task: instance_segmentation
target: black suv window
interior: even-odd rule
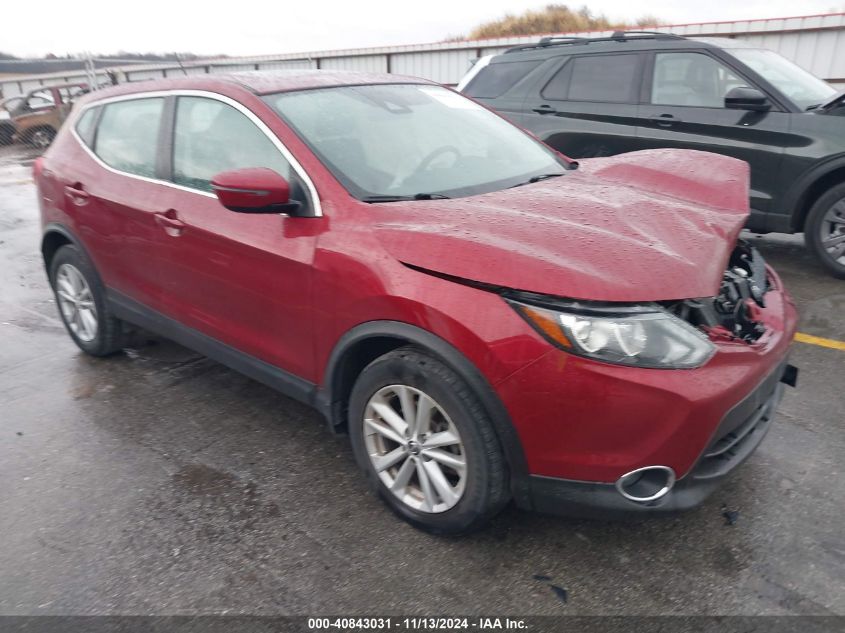
[[[94,151],[104,163],[118,170],[146,177],[155,177],[155,171],[157,142],[164,102],[164,98],[142,98],[115,102],[105,105],[97,129]]]
[[[501,95],[512,87],[522,78],[539,65],[539,60],[496,63],[491,64],[482,69],[479,73],[466,87],[463,92],[468,96],[482,98],[494,98]]]
[[[657,53],[655,59],[651,99],[652,104],[719,108],[724,106],[724,97],[729,90],[735,87],[748,85],[748,83],[718,61],[706,54],[693,52]]]
[[[639,83],[639,74],[640,56],[636,54],[619,54],[615,55],[597,55],[574,57],[551,79],[542,92],[544,98],[555,100],[586,101],[616,103],[635,103],[637,99],[637,87]]]

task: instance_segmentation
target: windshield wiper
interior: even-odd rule
[[[562,171],[561,173],[553,173],[545,174],[534,176],[530,178],[526,181],[512,186],[511,188],[517,187],[529,184],[533,184],[550,178],[561,176],[563,175]]]
[[[819,104],[814,104],[806,107],[805,110],[806,111],[811,111],[817,109],[823,105],[822,103],[817,103]]]
[[[437,193],[418,193],[413,195],[374,195],[365,197],[361,199],[363,202],[370,203],[394,202],[399,201],[421,200],[444,199],[449,199],[449,196]]]

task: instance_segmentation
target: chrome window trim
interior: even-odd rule
[[[211,198],[218,199],[214,194],[161,179],[146,177],[116,169],[106,164],[82,139],[76,131],[76,124],[87,109],[116,102],[150,98],[164,98],[171,96],[203,97],[219,101],[231,106],[246,116],[272,142],[306,186],[312,201],[313,217],[323,217],[321,202],[314,183],[300,163],[263,121],[244,105],[233,99],[221,94],[206,90],[177,89],[140,92],[105,98],[88,103],[78,110],[70,127],[71,133],[80,145],[100,166],[113,173],[151,183],[159,184]]]

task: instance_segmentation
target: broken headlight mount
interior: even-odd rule
[[[765,307],[765,295],[770,286],[764,260],[757,250],[746,241],[740,240],[732,254],[716,297],[646,304],[617,304],[566,300],[528,292],[508,290],[500,293],[505,300],[548,341],[569,352],[609,363],[652,368],[690,368],[702,366],[716,350],[707,338],[738,340],[753,343],[765,333],[765,327],[759,320],[759,309]]]
[[[757,249],[744,240],[739,240],[730,258],[728,267],[724,274],[718,296],[711,298],[691,299],[668,306],[671,311],[683,320],[706,331],[712,335],[738,339],[750,343],[757,341],[766,331],[765,326],[759,322],[759,309],[765,307],[765,295],[769,288],[769,281],[764,259]]]

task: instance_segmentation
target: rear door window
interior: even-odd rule
[[[616,54],[612,55],[595,55],[574,57],[554,75],[542,91],[543,98],[553,100],[616,103],[636,103],[638,90],[640,83],[641,57],[637,54]]]
[[[135,99],[105,104],[97,130],[94,151],[101,160],[112,168],[132,174],[148,177],[155,177],[157,145],[164,103],[163,97]]]
[[[482,69],[479,73],[468,85],[463,92],[470,97],[485,98],[494,98],[502,95],[540,64],[538,60],[492,63]]]

